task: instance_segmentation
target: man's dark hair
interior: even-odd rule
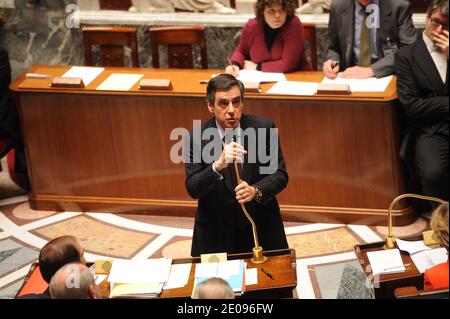
[[[440,13],[445,16],[448,17],[449,11],[449,1],[447,0],[431,0],[428,5],[427,14],[428,16],[432,16],[431,15],[434,11],[439,10]]]
[[[82,262],[82,256],[79,250],[78,244],[76,238],[72,236],[63,236],[54,239],[47,243],[41,250],[39,256],[39,263],[41,274],[44,280],[48,283],[50,283],[52,276],[63,266],[69,263],[74,262]]]
[[[207,100],[208,104],[214,106],[215,98],[215,93],[218,91],[227,91],[235,86],[239,87],[242,102],[244,99],[244,86],[241,81],[236,79],[233,75],[227,74],[220,74],[211,79],[208,83],[207,90]]]
[[[280,5],[287,14],[286,20],[287,19],[288,20],[294,16],[295,16],[295,12],[296,6],[293,0],[257,0],[256,4],[255,5],[255,12],[256,16],[259,21],[263,22],[265,21],[264,16],[264,11],[266,7],[271,7],[275,5]]]

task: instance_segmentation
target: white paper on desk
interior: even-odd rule
[[[411,258],[416,266],[420,273],[424,273],[428,269],[438,264],[446,262],[448,258],[447,251],[445,248],[438,248],[434,249],[430,249],[419,252],[411,255]]]
[[[171,267],[170,271],[169,278],[165,284],[164,285],[164,289],[171,289],[185,287],[188,283],[192,265],[191,263],[186,263],[188,264],[173,264]]]
[[[258,283],[257,274],[257,268],[253,268],[249,269],[246,269],[245,272],[245,282],[246,286],[252,285],[256,285]]]
[[[409,254],[413,254],[424,250],[429,250],[430,248],[424,244],[423,240],[417,241],[407,241],[399,239],[396,239],[396,241],[397,245],[400,250],[408,252]]]
[[[272,86],[267,92],[269,94],[292,95],[296,95],[311,96],[317,93],[318,83],[310,82],[286,81],[281,81]]]
[[[141,74],[112,74],[101,84],[98,86],[96,90],[115,91],[128,91],[145,75]]]
[[[82,78],[84,85],[87,86],[105,70],[105,68],[97,67],[83,67],[75,66],[70,68],[70,70],[66,72],[63,76],[64,77],[75,77]]]
[[[388,250],[372,251],[367,253],[368,258],[371,266],[372,272],[375,275],[395,273],[402,272],[406,271],[401,256],[399,249],[390,249]]]
[[[217,277],[219,277],[225,279],[229,279],[230,277],[239,275],[240,268],[241,262],[240,260],[232,260],[228,261],[218,262],[217,273]]]
[[[171,267],[172,259],[161,258],[159,259],[129,260],[113,260],[112,266],[108,281],[114,283],[162,283],[168,280]]]
[[[239,73],[238,79],[243,82],[254,82],[265,83],[272,82],[287,81],[286,76],[282,73],[266,72],[250,70],[240,70]]]
[[[217,276],[217,263],[210,263],[198,264],[198,262],[195,266],[195,278],[206,277],[206,278],[213,277]]]
[[[323,79],[321,83],[328,84],[349,84],[351,92],[384,92],[394,76],[390,75],[390,76],[379,78],[372,77],[367,79],[344,79],[339,76],[334,79],[330,79],[326,77]]]

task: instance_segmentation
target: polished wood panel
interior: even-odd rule
[[[200,48],[201,66],[204,70],[208,68],[207,61],[207,56],[205,36],[204,34],[205,28],[201,26],[191,26],[187,27],[181,26],[175,26],[171,27],[149,27],[151,47],[153,67],[156,68],[160,68],[159,55],[159,45],[167,45],[168,62],[169,68],[177,68],[190,69],[194,68],[193,53],[193,45],[197,45]]]
[[[50,80],[18,78],[10,88],[19,95],[21,120],[26,142],[32,191],[29,196],[32,208],[52,210],[128,212],[145,211],[153,214],[194,215],[196,202],[190,199],[185,189],[184,165],[171,163],[170,152],[176,140],[170,141],[171,131],[176,128],[192,129],[194,119],[206,120],[211,116],[206,107],[205,86],[199,81],[207,79],[219,70],[133,69],[108,68],[85,89],[57,89],[49,87]],[[313,222],[385,224],[388,204],[404,191],[398,154],[398,108],[394,79],[385,93],[354,93],[349,96],[293,96],[271,95],[265,93],[273,84],[262,84],[263,93],[247,93],[244,112],[272,118],[278,127],[290,179],[288,186],[279,196],[283,218],[287,220]],[[172,79],[173,91],[139,91],[137,83],[129,92],[104,92],[95,90],[110,74],[121,73],[142,73],[145,78]],[[401,203],[394,212],[395,225],[408,224],[415,220],[407,203]],[[319,71],[287,74],[289,80],[319,82],[323,76]],[[68,67],[35,66],[27,72],[60,75],[67,71]]]
[[[100,45],[100,63],[102,66],[125,67],[125,53],[124,46],[131,48],[131,67],[139,67],[139,59],[137,41],[136,29],[128,27],[82,27],[84,47],[85,65],[90,66],[94,66],[93,57],[92,46],[96,45]]]

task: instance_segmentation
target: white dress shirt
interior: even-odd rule
[[[443,83],[447,82],[446,81],[447,67],[448,63],[448,59],[446,55],[437,47],[435,45],[431,39],[426,35],[424,30],[423,35],[423,39],[428,50],[432,58],[441,78]]]

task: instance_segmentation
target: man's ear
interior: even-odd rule
[[[210,113],[214,113],[214,106],[213,106],[210,104],[208,104],[208,109]]]

